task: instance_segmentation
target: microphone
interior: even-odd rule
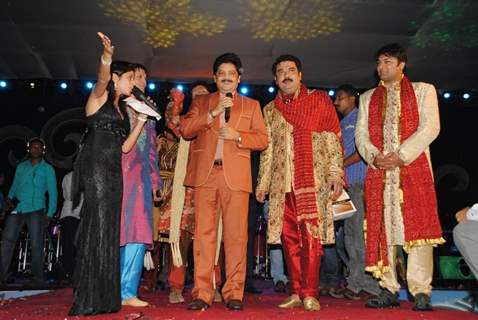
[[[227,124],[230,118],[231,107],[227,107],[226,109],[225,107],[225,121]],[[225,96],[232,99],[233,97],[232,93],[231,92],[227,92]]]
[[[158,113],[160,113],[159,112],[156,107],[147,97],[137,86],[133,86],[131,93],[135,96],[135,98],[143,102],[154,111]]]

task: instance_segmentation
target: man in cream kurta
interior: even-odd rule
[[[384,289],[379,296],[368,301],[365,306],[375,308],[399,306],[396,294],[401,288],[397,280],[395,259],[397,247],[402,246],[408,254],[407,279],[409,291],[415,298],[415,305],[414,310],[431,310],[430,302],[431,286],[433,270],[433,246],[443,242],[441,236],[433,239],[427,238],[415,238],[411,241],[407,241],[405,228],[403,207],[405,199],[401,179],[403,174],[402,169],[412,164],[420,155],[425,154],[429,171],[432,176],[429,146],[439,133],[440,126],[437,96],[433,85],[421,82],[417,83],[411,83],[418,107],[418,125],[415,131],[405,139],[401,139],[401,126],[405,126],[402,113],[404,109],[405,102],[402,94],[404,78],[403,71],[406,61],[406,52],[396,44],[391,44],[380,49],[377,54],[377,72],[381,79],[380,86],[364,93],[360,98],[360,106],[356,131],[356,144],[359,152],[369,166],[368,176],[374,170],[384,170],[383,181],[382,205],[383,223],[385,230],[388,262],[388,266],[384,267],[381,261],[374,265],[367,261],[366,269],[381,279],[380,286]],[[370,133],[370,109],[372,97],[378,88],[382,89],[384,98],[381,124],[382,152],[372,141]],[[430,216],[434,216],[434,212],[430,212]]]

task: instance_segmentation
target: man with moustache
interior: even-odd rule
[[[189,112],[180,120],[180,128],[185,139],[195,139],[195,146],[189,160],[190,162],[184,184],[195,188],[195,225],[194,255],[195,271],[194,276],[195,286],[192,293],[194,299],[187,307],[191,310],[204,310],[210,306],[214,297],[213,279],[217,240],[217,230],[219,218],[219,208],[221,208],[223,223],[223,235],[226,266],[226,281],[221,293],[229,310],[242,310],[242,305],[246,266],[247,226],[249,194],[252,190],[250,156],[251,150],[261,150],[267,147],[268,136],[258,101],[239,95],[236,90],[241,78],[242,66],[240,58],[235,53],[226,53],[216,58],[213,67],[214,80],[219,92],[197,97],[193,102]]]
[[[380,279],[381,292],[378,297],[369,299],[366,306],[372,308],[382,308],[399,306],[397,295],[400,288],[396,273],[396,251],[402,248],[408,253],[407,268],[407,279],[408,289],[415,299],[414,311],[431,311],[430,299],[433,270],[433,246],[443,243],[442,232],[438,216],[436,197],[429,151],[429,145],[438,135],[440,128],[438,105],[436,92],[433,86],[424,82],[412,83],[404,74],[404,69],[407,62],[407,53],[399,44],[393,43],[380,48],[376,55],[377,63],[376,70],[381,80],[379,86],[364,93],[360,98],[360,106],[355,134],[357,148],[360,154],[369,165],[365,181],[365,195],[367,228],[366,259],[366,269]]]
[[[332,201],[341,194],[343,187],[343,162],[340,127],[334,107],[327,93],[323,91],[311,90],[301,83],[302,75],[301,61],[293,55],[282,55],[276,59],[272,67],[274,78],[280,90],[274,100],[264,108],[264,116],[270,137],[269,147],[261,154],[259,175],[256,196],[258,201],[263,202],[267,194],[269,198],[268,244],[282,243],[291,285],[291,296],[279,305],[280,308],[304,307],[307,311],[320,311],[320,304],[316,298],[319,281],[320,260],[322,253],[322,244],[334,244],[334,230],[332,212]]]

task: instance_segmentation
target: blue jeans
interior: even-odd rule
[[[271,277],[272,275],[274,286],[278,281],[282,281],[285,283],[289,282],[284,272],[284,265],[283,254],[282,249],[280,245],[271,245],[269,251],[270,255],[271,267]]]
[[[42,280],[44,275],[44,244],[45,222],[45,210],[41,209],[30,213],[19,213],[7,215],[1,241],[0,250],[0,277],[3,278],[7,275],[10,267],[13,254],[19,235],[25,223],[26,224],[30,238],[31,254],[32,259],[31,264],[31,273],[33,277],[39,280]]]
[[[323,247],[323,254],[321,262],[320,271],[320,282],[321,286],[329,286],[338,287],[344,279],[342,263],[348,264],[348,260],[347,256],[345,252],[344,243],[344,236],[343,227],[336,228],[335,244],[331,245],[327,245]]]
[[[357,210],[353,216],[344,221],[345,239],[345,247],[349,257],[349,275],[347,279],[347,288],[356,293],[358,293],[362,290],[375,295],[379,294],[381,290],[379,286],[378,281],[373,278],[371,274],[365,271],[365,255],[366,251],[364,237],[364,228],[363,230],[364,216],[363,187],[364,186],[357,184],[349,186],[348,192],[352,201],[355,205]]]

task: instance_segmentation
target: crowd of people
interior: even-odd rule
[[[399,307],[398,293],[397,258],[402,249],[408,254],[406,281],[417,311],[431,310],[433,247],[444,242],[438,216],[429,146],[438,135],[440,128],[437,95],[432,84],[410,81],[404,73],[407,60],[406,51],[396,43],[378,49],[376,56],[379,85],[360,95],[352,85],[340,85],[333,102],[325,91],[308,89],[302,81],[303,70],[300,58],[287,54],[277,57],[272,66],[272,76],[279,90],[275,98],[261,109],[259,102],[236,92],[244,70],[239,56],[233,53],[221,54],[213,62],[212,75],[218,91],[210,93],[206,83],[192,85],[192,102],[187,112],[183,112],[184,95],[179,90],[171,89],[164,132],[157,136],[155,120],[124,102],[135,86],[144,92],[149,71],[142,64],[113,60],[114,46],[106,35],[98,33],[103,46],[97,81],[85,105],[87,128],[82,138],[73,171],[65,176],[62,183],[63,205],[61,216],[63,235],[64,269],[73,280],[74,294],[70,315],[87,315],[116,312],[123,306],[146,307],[149,303],[139,298],[138,288],[154,289],[157,285],[161,243],[167,243],[169,255],[166,277],[170,288],[169,303],[183,303],[189,248],[193,249],[194,269],[192,299],[186,307],[191,310],[204,310],[223,300],[229,310],[243,310],[244,292],[259,293],[252,283],[251,235],[254,231],[255,212],[264,205],[267,218],[267,242],[270,246],[271,268],[275,292],[290,292],[279,308],[303,308],[309,311],[320,311],[319,293],[356,300],[364,299],[368,308]],[[13,252],[22,227],[27,225],[32,245],[31,273],[35,282],[44,281],[43,242],[46,222],[57,212],[57,191],[55,169],[42,158],[47,148],[42,139],[34,138],[28,141],[28,159],[19,164],[5,202],[10,212],[3,227],[0,248],[0,281],[8,279]],[[457,213],[458,226],[454,230],[456,244],[476,276],[478,266],[475,234],[478,208],[474,205]],[[345,191],[355,205],[356,213],[342,222],[334,219],[334,203]],[[339,259],[347,271],[343,280],[337,272]]]

